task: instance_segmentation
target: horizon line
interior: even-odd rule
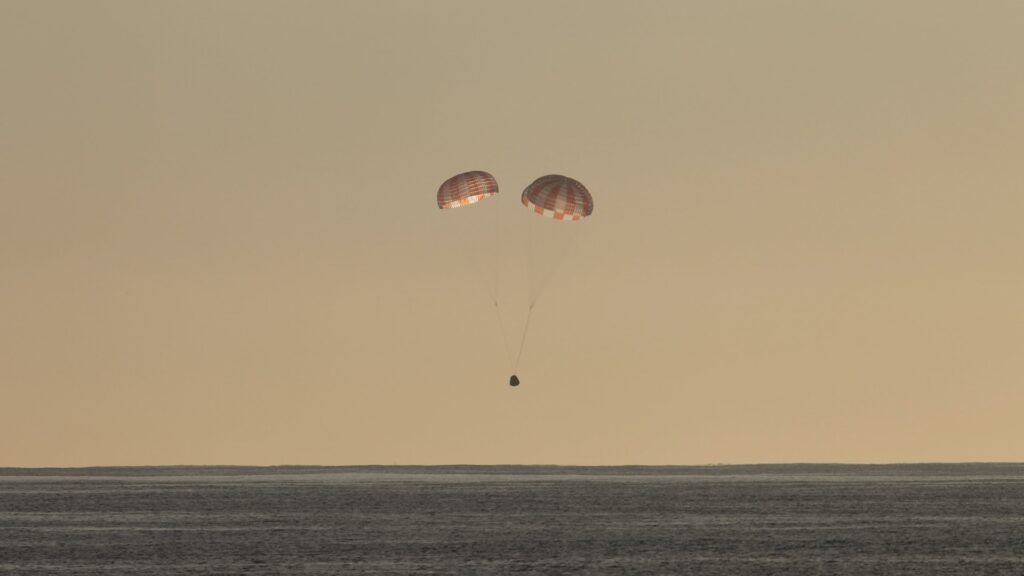
[[[1001,460],[989,461],[916,461],[894,462],[798,462],[770,462],[679,464],[566,464],[536,463],[532,464],[510,463],[477,464],[457,463],[433,464],[412,463],[327,464],[107,464],[72,466],[0,466],[0,475],[5,471],[54,470],[138,469],[187,469],[191,468],[256,469],[307,469],[350,468],[596,468],[600,469],[647,468],[698,468],[822,466],[843,467],[943,466],[992,465],[1015,465],[1024,466],[1024,461]]]

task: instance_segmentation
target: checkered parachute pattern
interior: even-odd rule
[[[579,182],[569,177],[558,175],[548,175],[537,179],[524,190],[521,200],[523,204],[539,215],[558,220],[576,221],[591,215],[593,208],[593,198],[587,189]]]
[[[437,193],[437,202],[440,209],[456,208],[475,203],[498,193],[498,186],[496,180],[491,174],[481,171],[470,171],[455,176],[445,181],[440,187]]]

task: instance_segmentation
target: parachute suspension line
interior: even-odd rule
[[[498,300],[500,285],[501,274],[502,250],[501,217],[502,213],[499,203],[504,197],[499,196],[492,199],[491,208],[492,217],[489,223],[492,230],[492,246],[496,253],[493,256],[491,260],[492,266],[492,275],[491,280],[494,287],[493,295],[495,306],[498,307]]]
[[[502,244],[502,212],[498,203],[502,199],[500,195],[493,199],[490,206],[492,215],[489,222],[492,232],[492,239],[491,246],[498,252],[492,259],[491,276],[490,281],[493,289],[490,293],[501,334],[504,352],[510,367],[514,366],[509,341],[500,307],[500,289],[502,253],[504,248]]]
[[[514,374],[518,371],[518,367],[523,351],[530,320],[532,316],[533,305],[531,304],[529,308],[526,320],[524,327],[519,349],[512,370]]]
[[[526,278],[529,301],[528,310],[521,337],[520,345],[512,369],[513,374],[518,373],[518,368],[524,348],[530,320],[536,299],[533,293],[534,274],[532,268],[534,254],[535,234],[533,218],[528,218],[526,229],[526,241],[527,247],[524,270]]]
[[[514,372],[515,365],[513,361],[506,332],[499,305],[498,300],[494,299],[494,308],[497,318],[499,327],[502,337],[503,345],[506,357]]]
[[[478,258],[481,265],[481,273],[494,306],[498,306],[500,271],[500,221],[501,211],[498,203],[502,197],[498,195],[480,208],[486,212],[480,220],[491,230],[491,239],[488,245],[482,243],[478,245]]]

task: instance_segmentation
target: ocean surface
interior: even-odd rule
[[[937,464],[876,466],[782,465],[683,467],[273,467],[179,467],[63,469],[0,469],[0,575],[92,575],[283,574],[338,575],[456,574],[715,575],[1024,575],[1024,464]]]

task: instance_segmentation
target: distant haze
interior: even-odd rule
[[[1024,37],[1024,3],[1013,1],[722,2],[472,1],[1,1],[0,21],[0,466],[192,464],[680,464],[772,462],[1024,461]],[[494,244],[510,288],[516,287],[518,193],[536,176],[567,174],[590,188],[596,207],[574,252],[553,277],[535,311],[515,390],[489,298],[454,256],[433,194],[444,179],[467,170],[489,170],[501,185],[504,243]]]

